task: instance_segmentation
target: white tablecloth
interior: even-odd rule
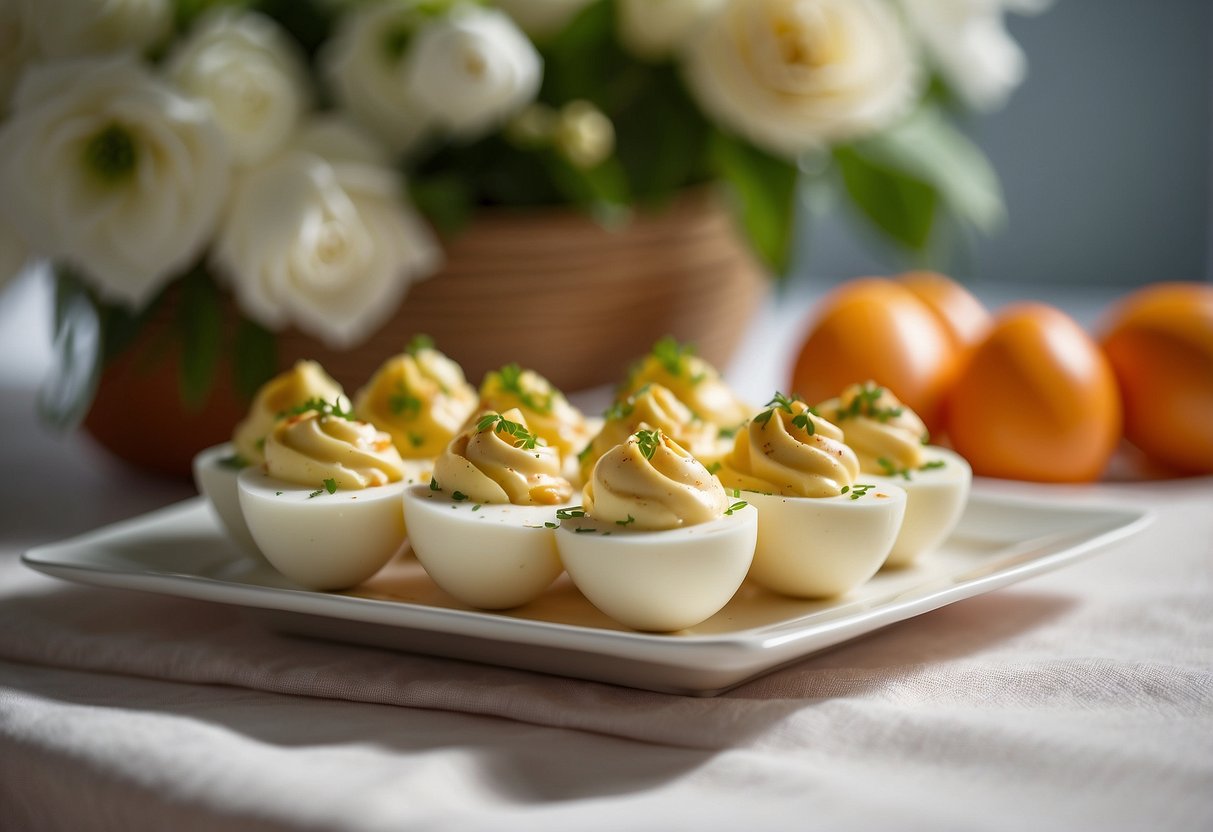
[[[33,573],[16,561],[22,549],[190,495],[188,484],[153,480],[123,469],[80,437],[54,439],[36,427],[30,393],[14,388],[0,398],[0,814],[0,829],[515,829],[823,828],[1020,829],[1213,829],[1213,479],[1063,488],[994,486],[1064,500],[1143,505],[1158,513],[1144,533],[1066,569],[932,612],[762,678],[715,699],[684,698],[504,669],[278,636],[225,606],[67,584]],[[751,339],[739,361],[756,361],[762,339]]]

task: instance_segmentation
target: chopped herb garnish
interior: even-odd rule
[[[544,526],[546,528],[553,529],[558,528],[558,524],[550,521],[545,521]]]
[[[645,458],[651,460],[661,440],[661,430],[640,430],[635,433],[634,437],[641,452]]]
[[[734,437],[738,431],[740,426],[735,426],[731,427],[723,427],[718,430],[718,439],[729,439]]]
[[[476,504],[474,505],[473,505],[471,510],[474,512],[478,511],[482,508],[482,504]]]
[[[240,469],[248,466],[250,463],[237,453],[218,459],[217,464],[221,467],[232,469]]]
[[[415,334],[408,343],[405,349],[407,355],[416,356],[420,351],[434,349],[435,343],[431,336],[424,334]]]
[[[584,533],[592,533],[598,531],[592,527],[575,527],[574,532],[579,534]]]
[[[556,518],[559,520],[565,520],[579,518],[587,516],[582,505],[556,510]]]
[[[297,416],[314,411],[323,416],[332,416],[353,421],[355,417],[352,411],[345,408],[342,404],[341,397],[337,397],[332,403],[328,402],[320,398],[311,398],[287,411],[279,414],[280,418],[287,416]]]
[[[523,388],[522,383],[523,371],[517,363],[511,363],[504,366],[494,374],[503,390],[514,394],[524,407],[535,412],[546,414],[551,412],[553,407],[554,393],[550,392],[541,395],[537,395]]]
[[[430,481],[429,486],[430,491],[439,491],[441,490],[439,485],[433,476]]]
[[[616,525],[625,527],[635,522],[635,518],[629,514],[625,520],[619,520],[615,521]]]
[[[579,464],[584,464],[593,452],[593,448],[592,444],[587,444],[585,448],[578,452],[577,457]]]
[[[477,424],[477,430],[482,432],[493,427],[497,433],[510,435],[515,438],[514,447],[532,451],[541,440],[523,425],[506,419],[500,413],[489,413],[482,417]]]
[[[394,415],[409,418],[414,418],[420,413],[422,405],[421,399],[411,393],[411,392],[402,380],[397,383],[395,391],[388,397],[388,405]]]
[[[716,474],[722,468],[722,464],[720,461],[716,461],[709,465],[706,469],[709,474]]]
[[[285,492],[280,491],[276,491],[275,494],[275,496],[280,496]]]
[[[941,459],[929,461],[924,464],[925,465],[920,466],[918,470],[922,471],[942,468],[946,466],[946,461]]]
[[[266,441],[266,437],[262,437],[257,439],[255,443],[255,448],[259,451],[264,452]]]
[[[885,422],[898,417],[904,412],[904,407],[900,406],[881,407],[879,403],[885,392],[883,387],[865,384],[846,406],[835,411],[836,420],[840,421],[850,418],[862,416]]]
[[[324,489],[322,488],[314,491],[308,494],[308,499],[314,498],[324,493]]]
[[[736,501],[724,512],[727,515],[731,515],[735,512],[744,508],[749,504],[745,501]]]
[[[324,489],[330,494],[336,493],[337,488],[337,482],[332,478],[327,478],[323,480]]]
[[[666,336],[656,341],[651,350],[651,354],[672,377],[681,375],[685,367],[685,359],[695,354],[694,346],[681,344],[671,336]],[[692,384],[698,383],[693,377]]]
[[[425,437],[419,434],[409,432],[408,435],[408,439],[412,447],[416,448],[421,446],[426,442]]]
[[[740,498],[740,490],[739,488],[735,488],[734,487],[732,496],[735,498]]]
[[[626,400],[614,402],[603,414],[604,421],[620,421],[625,419],[631,415],[634,411],[634,394]]]
[[[876,486],[872,484],[857,484],[853,486],[843,486],[839,494],[849,494],[851,500],[856,500],[867,494],[867,492]]]
[[[793,426],[798,427],[804,430],[806,434],[811,436],[815,434],[815,426],[811,418],[812,415],[816,415],[810,407],[793,417],[792,422]]]
[[[470,498],[465,494],[457,490],[452,493],[451,497],[453,501],[459,502],[466,501]]]

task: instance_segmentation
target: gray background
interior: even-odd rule
[[[1001,281],[1129,285],[1164,280],[1210,279],[1210,196],[1213,191],[1213,2],[1209,0],[1060,0],[1039,16],[1008,15],[1009,28],[1028,56],[1028,77],[1003,110],[973,118],[971,132],[989,155],[1003,182],[1010,220],[994,237],[975,240],[969,255],[951,265],[958,276],[979,283]],[[801,275],[835,278],[888,271],[899,264],[895,257],[852,228],[839,205],[829,216],[807,218]]]

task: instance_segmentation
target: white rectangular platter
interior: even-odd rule
[[[434,586],[412,555],[402,555],[364,585],[344,594],[299,590],[265,564],[240,553],[226,537],[201,497],[62,542],[32,549],[22,557],[26,565],[52,576],[88,584],[142,590],[239,606],[250,610],[276,630],[331,640],[372,645],[681,694],[714,695],[805,656],[950,603],[996,589],[1085,557],[1142,529],[1151,519],[1145,510],[1024,500],[974,492],[958,528],[942,548],[912,568],[883,572],[846,597],[824,601],[794,600],[745,584],[726,608],[701,625],[675,634],[642,634],[617,625],[590,605],[563,575],[539,600],[507,612],[486,612],[465,607]]]

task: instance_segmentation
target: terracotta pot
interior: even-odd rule
[[[573,391],[621,381],[628,365],[665,334],[695,344],[700,354],[718,366],[727,363],[768,285],[714,190],[688,192],[662,212],[637,214],[631,221],[611,231],[573,210],[485,211],[462,233],[447,243],[445,264],[437,274],[413,286],[397,314],[364,343],[349,351],[332,350],[293,329],[278,335],[279,363],[284,369],[300,358],[315,358],[352,393],[366,381],[385,358],[400,352],[414,334],[425,333],[462,366],[473,385],[488,371],[511,361],[540,372],[562,390]],[[108,366],[85,426],[102,445],[145,468],[186,475],[194,452],[226,439],[245,406],[232,390],[230,356],[218,370],[216,389],[199,412],[182,407],[176,395],[176,339],[164,337],[176,305],[171,296],[134,346]],[[236,317],[233,306],[225,311],[229,327]]]

